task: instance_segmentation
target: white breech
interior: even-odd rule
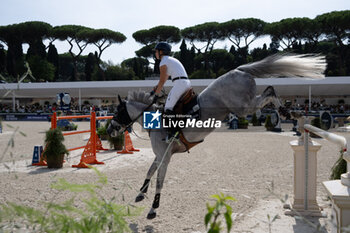
[[[166,101],[164,110],[172,110],[179,99],[185,92],[191,88],[191,82],[187,79],[179,79],[174,81],[174,85],[172,89],[170,91],[168,95],[168,97]]]

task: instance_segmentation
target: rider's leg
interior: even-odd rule
[[[191,84],[189,80],[185,79],[179,79],[181,80],[176,80],[174,83],[174,85],[170,92],[169,91],[168,97],[165,104],[164,110],[173,110],[174,107],[179,99],[185,92],[191,88]]]
[[[179,99],[185,92],[191,88],[191,85],[189,80],[182,79],[180,80],[176,80],[173,87],[169,93],[165,105],[164,110],[166,115],[175,115],[175,113],[173,109]],[[170,128],[167,129],[168,133],[166,140],[168,143],[170,140],[175,134],[178,130],[177,128],[170,124]]]
[[[177,127],[174,127],[174,125],[169,123],[168,126],[170,127],[166,129],[167,131],[167,135],[165,139],[166,142],[169,143],[171,138],[175,135],[178,129]],[[165,119],[167,121],[175,121],[177,120],[175,112],[169,109],[168,109],[164,111],[163,119]]]

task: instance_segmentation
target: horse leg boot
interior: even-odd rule
[[[145,179],[143,186],[140,188],[140,192],[137,197],[136,196],[135,202],[139,202],[143,200],[144,198],[144,194],[147,193],[150,180],[151,179]]]
[[[147,216],[147,219],[152,219],[156,217],[156,213],[155,208],[156,210],[159,206],[160,200],[160,193],[157,193],[154,198],[154,200],[152,206],[152,207],[149,212]]]

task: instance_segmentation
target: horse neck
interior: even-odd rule
[[[148,105],[140,102],[133,101],[131,102],[127,102],[127,110],[130,117],[133,120],[137,118],[136,122],[138,122],[141,126],[142,124],[142,115],[140,118],[140,114],[144,112]],[[151,106],[151,108],[146,111],[151,111],[153,109]]]

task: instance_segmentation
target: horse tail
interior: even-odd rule
[[[244,72],[248,73],[258,78],[279,77],[303,77],[315,79],[324,79],[324,72],[326,68],[326,62],[325,57],[321,55],[309,54],[300,55],[290,54],[275,54],[264,59],[253,63],[243,65],[238,67],[237,69]]]

